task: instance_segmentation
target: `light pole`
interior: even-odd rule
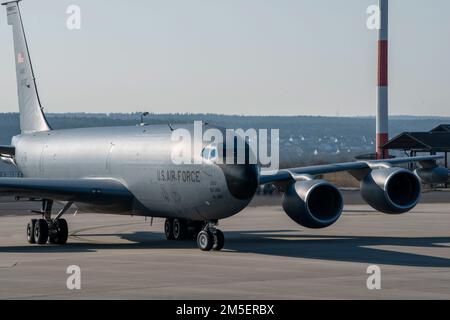
[[[389,138],[388,133],[388,16],[389,0],[379,0],[380,16],[380,28],[378,38],[378,82],[377,107],[376,130],[376,159],[384,159],[389,158],[389,154],[381,147],[387,143]]]

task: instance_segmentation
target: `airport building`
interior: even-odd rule
[[[432,155],[443,154],[444,156],[444,164],[446,168],[449,168],[449,160],[448,155],[450,152],[450,124],[442,124],[428,132],[404,132],[393,138],[383,146],[383,149],[387,151],[392,150],[402,151],[413,157],[424,153]]]

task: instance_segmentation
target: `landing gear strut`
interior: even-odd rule
[[[47,243],[63,245],[66,244],[68,237],[68,225],[66,220],[61,218],[64,213],[72,206],[73,202],[68,202],[53,220],[51,217],[51,213],[54,201],[46,199],[42,201],[42,207],[41,211],[32,211],[36,213],[42,214],[42,219],[32,219],[27,225],[26,233],[28,242],[31,244],[37,244],[42,245]]]

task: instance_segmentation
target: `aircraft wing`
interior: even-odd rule
[[[105,178],[98,179],[98,178],[75,179],[71,180],[63,179],[46,179],[24,178],[0,178],[0,195],[9,195],[19,197],[23,197],[49,199],[59,201],[66,201],[87,203],[92,204],[105,205],[118,202],[124,204],[132,201],[133,197],[132,193],[118,180]]]
[[[312,176],[329,173],[348,171],[357,178],[362,178],[372,169],[382,168],[409,163],[418,162],[423,166],[429,167],[431,165],[436,166],[436,160],[443,158],[440,156],[421,156],[419,157],[410,157],[380,160],[357,161],[353,162],[324,165],[285,169],[281,169],[277,171],[262,171],[260,177],[260,184],[275,183],[279,183],[286,182],[290,180],[295,180],[296,175],[308,175]]]

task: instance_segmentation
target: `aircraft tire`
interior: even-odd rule
[[[42,245],[47,243],[49,234],[48,224],[46,220],[44,219],[40,219],[36,221],[36,222],[34,230],[34,239],[35,243]]]
[[[173,221],[172,230],[174,239],[178,241],[184,240],[187,238],[188,234],[188,228],[187,223],[185,220],[181,219],[174,219]]]
[[[209,251],[213,248],[214,242],[213,236],[210,232],[203,230],[198,234],[197,239],[197,244],[199,248],[203,251]]]
[[[225,242],[225,238],[223,233],[221,230],[217,229],[213,234],[213,242],[214,240],[213,250],[218,251],[222,250],[224,246]]]
[[[173,219],[167,218],[166,218],[164,226],[164,230],[165,234],[167,240],[174,240],[173,227]]]
[[[67,243],[68,237],[68,225],[66,220],[64,219],[59,219],[54,221],[54,224],[56,233],[53,233],[55,234],[49,236],[49,242],[53,244],[63,245]]]
[[[28,243],[33,244],[37,243],[36,242],[34,236],[34,232],[35,226],[37,219],[31,219],[29,223],[28,221],[27,228],[26,232],[27,238]]]

